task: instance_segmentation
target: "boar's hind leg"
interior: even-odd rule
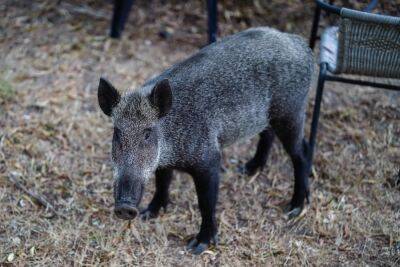
[[[309,164],[307,154],[308,144],[303,138],[303,130],[304,122],[303,118],[297,115],[296,118],[283,119],[278,122],[273,124],[274,131],[278,136],[286,151],[289,155],[293,164],[295,181],[294,188],[294,193],[290,205],[289,217],[291,218],[299,215],[303,209],[305,198],[308,202],[309,195],[308,174],[308,166]]]
[[[169,200],[169,195],[168,191],[173,175],[172,169],[156,169],[156,190],[152,200],[146,209],[141,212],[142,219],[148,219],[153,218],[157,216],[162,206],[165,211]]]
[[[244,170],[246,175],[251,176],[255,175],[258,171],[262,171],[266,163],[270,149],[271,149],[275,135],[272,129],[273,128],[268,127],[263,131],[259,134],[260,138],[258,143],[256,152],[253,158],[248,161],[245,165],[245,170]]]
[[[203,166],[197,166],[188,172],[193,176],[197,194],[199,207],[202,219],[200,230],[196,237],[193,238],[187,245],[188,250],[195,254],[200,254],[212,243],[216,244],[217,228],[215,213],[218,194],[220,159],[220,154],[218,152],[208,159],[207,162],[200,164]]]

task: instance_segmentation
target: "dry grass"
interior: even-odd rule
[[[114,81],[119,88],[136,87],[149,77],[197,50],[197,46],[205,42],[205,16],[202,1],[191,1],[185,5],[171,2],[161,5],[156,1],[148,6],[142,0],[132,13],[131,20],[121,41],[112,41],[105,37],[111,12],[111,4],[88,2],[84,9],[90,11],[88,16],[77,12],[78,1],[67,0],[58,4],[54,1],[6,1],[0,7],[0,48],[1,52],[0,77],[0,263],[20,265],[117,265],[129,263],[137,265],[199,265],[214,264],[240,266],[245,265],[398,265],[400,260],[400,192],[393,182],[400,165],[400,127],[399,94],[378,91],[368,88],[328,84],[315,163],[314,176],[311,180],[312,200],[305,215],[294,221],[287,221],[281,209],[283,203],[290,199],[293,181],[291,165],[280,144],[275,144],[266,170],[251,183],[236,172],[236,167],[254,153],[256,139],[226,149],[218,208],[220,245],[198,257],[188,254],[183,248],[188,237],[196,232],[200,221],[193,184],[189,176],[177,173],[171,189],[172,202],[167,213],[150,222],[135,221],[130,225],[115,218],[113,214],[112,184],[109,157],[112,124],[97,108],[96,90],[99,76],[103,75]],[[221,33],[226,34],[255,24],[276,25],[280,28],[305,34],[309,28],[311,11],[304,13],[301,1],[274,1],[272,5],[280,12],[259,7],[237,7],[224,0]],[[53,205],[59,215],[45,208],[10,182],[9,177],[19,180],[25,187],[43,197]],[[158,39],[157,33],[162,28],[174,33],[169,40]],[[151,182],[141,205],[148,203],[155,188]]]

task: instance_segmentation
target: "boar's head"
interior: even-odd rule
[[[145,183],[156,169],[158,165],[161,147],[163,146],[162,141],[162,132],[159,127],[161,119],[170,111],[172,104],[172,92],[170,86],[169,81],[165,79],[160,81],[153,85],[136,92],[129,92],[122,96],[118,92],[107,80],[101,78],[98,89],[98,99],[100,107],[105,114],[112,117],[114,128],[112,143],[112,160],[114,167],[114,188],[115,210],[116,216],[122,219],[133,219],[138,213],[138,206],[142,197]]]

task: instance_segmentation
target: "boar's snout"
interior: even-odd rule
[[[138,212],[137,208],[131,205],[126,203],[121,203],[123,204],[116,204],[115,209],[115,213],[118,218],[126,220],[131,220],[135,218],[137,216]]]
[[[135,178],[136,176],[128,172],[127,172],[117,178],[114,184],[114,194],[115,202],[114,211],[116,216],[121,219],[129,220],[134,219],[138,215],[138,211],[137,207],[139,206],[143,193],[144,185],[142,179]]]

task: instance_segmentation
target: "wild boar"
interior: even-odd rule
[[[155,171],[156,186],[155,194],[147,209],[141,212],[143,218],[156,217],[161,207],[166,207],[168,202],[168,189],[175,169],[186,172],[193,176],[202,220],[199,233],[189,242],[188,249],[196,254],[202,253],[211,243],[216,243],[217,227],[215,214],[218,192],[222,148],[245,138],[250,138],[258,134],[260,138],[255,155],[245,166],[246,173],[251,176],[264,167],[275,135],[279,138],[293,163],[295,180],[293,197],[290,203],[291,214],[296,215],[300,212],[309,193],[308,185],[309,165],[307,154],[307,145],[303,132],[307,98],[314,71],[314,60],[312,52],[302,38],[296,35],[284,33],[270,28],[261,27],[247,30],[227,37],[202,49],[186,60],[171,67],[155,78],[148,80],[142,87],[135,90],[129,90],[122,95],[106,80],[101,78],[98,89],[98,99],[100,107],[105,114],[112,117],[114,128],[112,143],[112,159],[114,166],[114,181],[115,213],[118,218],[130,220],[139,214],[138,208],[146,182]]]

